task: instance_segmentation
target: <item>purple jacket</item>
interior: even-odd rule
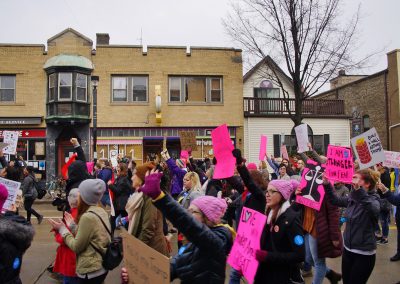
[[[178,167],[175,162],[172,158],[171,158],[166,161],[166,162],[172,176],[171,189],[171,195],[177,195],[181,193],[183,189],[183,179],[187,172],[187,171],[184,170]]]

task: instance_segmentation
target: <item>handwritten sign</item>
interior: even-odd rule
[[[309,142],[308,137],[308,128],[307,124],[302,124],[300,125],[295,127],[296,139],[297,139],[298,147],[298,152],[301,153],[308,151],[308,146],[307,146]]]
[[[327,176],[330,180],[337,181],[350,184],[352,181],[352,177],[354,173],[354,168],[353,157],[351,149],[346,147],[342,147],[330,145],[328,145],[328,150],[326,167],[325,171]]]
[[[259,160],[262,161],[265,159],[267,146],[267,136],[263,135],[261,136],[260,147],[259,156]]]
[[[179,131],[179,135],[180,139],[181,147],[182,150],[186,150],[191,149],[192,151],[196,151],[197,149],[196,133],[193,131]]]
[[[325,195],[325,191],[323,187],[323,181],[322,177],[325,170],[325,164],[322,165],[312,160],[308,160],[305,169],[303,170],[302,179],[300,185],[301,190],[301,194],[296,196],[296,202],[319,211]]]
[[[281,155],[283,159],[285,159],[289,160],[289,157],[286,145],[282,145],[281,148]]]
[[[7,210],[11,210],[12,206],[15,204],[18,192],[19,189],[21,184],[20,182],[16,182],[8,179],[0,178],[0,184],[2,184],[7,188],[8,194],[7,200],[5,202],[3,206],[3,209]]]
[[[122,233],[123,241],[124,263],[128,272],[130,284],[144,284],[155,283],[164,284],[170,283],[170,263],[168,258],[145,244],[141,241],[127,233]]]
[[[228,129],[226,124],[220,126],[213,130],[211,134],[213,146],[213,150],[217,163],[215,167],[214,176],[212,176],[216,179],[220,179],[227,178],[233,176],[236,162],[236,160],[233,156],[232,152],[234,148],[231,141]]]
[[[375,128],[373,128],[368,131],[362,134],[351,139],[351,143],[355,152],[357,158],[359,162],[360,169],[370,168],[368,167],[374,166],[379,163],[385,161],[385,154],[379,137]]]
[[[383,166],[391,168],[400,168],[400,154],[399,152],[385,151],[384,150],[385,156],[385,161],[383,162]]]
[[[15,155],[17,147],[18,141],[18,136],[19,132],[17,131],[3,131],[3,138],[4,136],[3,142],[7,144],[8,144],[3,150],[4,153],[7,154]]]
[[[249,283],[253,283],[259,264],[255,257],[255,252],[260,249],[260,240],[266,221],[266,215],[260,213],[247,207],[243,207],[241,215],[236,238],[228,258],[228,263],[235,269],[241,271]]]

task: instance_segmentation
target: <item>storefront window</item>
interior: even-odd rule
[[[28,160],[45,160],[45,140],[29,140],[28,143],[29,143],[29,147]]]

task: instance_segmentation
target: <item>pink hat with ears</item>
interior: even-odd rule
[[[247,169],[250,170],[257,170],[257,165],[254,163],[250,163],[247,165]]]
[[[189,152],[186,150],[182,150],[180,154],[180,159],[183,159],[188,160],[189,158]]]
[[[293,180],[293,179],[288,181],[286,180],[273,180],[269,182],[269,186],[272,186],[276,188],[280,193],[285,200],[288,200],[290,197],[292,193],[292,192],[296,190],[300,184],[297,180]]]
[[[0,184],[0,212],[2,211],[3,207],[4,204],[7,199],[8,195],[8,191],[6,187],[2,184]]]
[[[193,200],[191,203],[192,204],[198,207],[203,214],[207,217],[207,219],[214,223],[216,223],[220,221],[220,220],[223,216],[224,215],[227,208],[227,204],[225,200],[223,199],[211,196],[202,196]]]

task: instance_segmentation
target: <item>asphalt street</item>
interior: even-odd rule
[[[37,225],[37,220],[33,217],[32,222],[36,231],[35,237],[33,243],[24,256],[21,274],[22,283],[32,284],[35,283],[45,284],[52,283],[61,283],[50,278],[46,269],[55,259],[57,244],[54,239],[54,235],[50,231],[50,226],[46,219],[51,218],[57,218],[62,215],[48,203],[41,203],[35,203],[34,207],[39,213],[44,215],[45,219],[41,225]],[[389,244],[385,245],[379,245],[377,251],[376,265],[368,283],[391,284],[400,281],[400,261],[394,263],[389,261],[389,258],[394,255],[396,248],[396,242],[397,232],[395,229],[394,221],[392,221],[389,239]],[[107,284],[111,284],[120,283],[119,267],[109,273],[105,282]],[[339,272],[341,271],[341,258],[327,260],[328,266]],[[306,278],[306,284],[311,283],[311,278]],[[22,209],[21,214],[25,216],[25,213]],[[330,283],[327,280],[323,283]],[[173,283],[179,283],[177,280]]]

